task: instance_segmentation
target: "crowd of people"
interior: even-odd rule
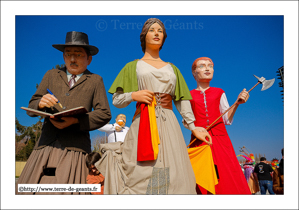
[[[87,66],[91,63],[92,57],[98,53],[98,48],[89,44],[88,36],[81,32],[67,32],[65,44],[57,44],[52,46],[62,52],[65,63],[65,67],[61,69],[53,69],[48,71],[29,102],[29,108],[54,113],[82,106],[86,108],[89,113],[68,117],[63,117],[58,120],[52,117],[45,119],[41,135],[19,179],[17,184],[101,184],[101,194],[252,194],[253,192],[248,183],[250,179],[243,174],[225,127],[231,124],[236,111],[239,105],[245,103],[250,96],[245,88],[237,98],[233,108],[228,113],[224,114],[229,107],[225,93],[222,89],[210,86],[214,71],[214,64],[211,58],[205,57],[200,57],[193,62],[191,70],[198,87],[190,91],[179,69],[172,63],[163,61],[160,57],[159,53],[166,39],[167,35],[164,25],[159,19],[151,18],[145,22],[140,35],[141,48],[144,54],[142,58],[127,63],[119,73],[108,91],[112,95],[113,105],[119,108],[123,108],[136,101],[136,109],[130,129],[125,126],[126,116],[122,114],[117,116],[114,124],[109,124],[111,114],[102,77],[87,70]],[[258,180],[262,195],[267,189],[272,194],[271,182],[268,175],[273,171],[261,159],[261,163],[250,169]],[[91,145],[89,132],[96,129],[108,133],[108,143],[100,145],[100,152],[91,152]],[[179,123],[173,111],[173,102],[183,119],[184,126],[191,131],[190,146],[187,150]],[[283,170],[274,171],[275,180],[273,188],[283,193]],[[196,163],[190,160],[192,155],[198,156]],[[56,95],[48,94],[48,88]],[[206,179],[209,184],[208,188],[204,183]],[[58,99],[63,106],[58,106]],[[27,113],[31,116],[37,116],[31,113]]]
[[[261,157],[259,163],[254,164],[253,161],[247,160],[241,167],[243,168],[244,174],[251,192],[253,194],[259,194],[263,195],[268,194],[272,195],[275,194],[284,194],[284,149],[281,150],[282,157],[279,164],[275,164],[275,167],[272,167],[273,164],[271,162],[267,161],[266,157]]]

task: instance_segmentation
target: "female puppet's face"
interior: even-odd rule
[[[208,60],[200,60],[197,62],[197,66],[196,68],[193,72],[193,75],[196,80],[197,81],[204,82],[208,82],[212,80],[214,71],[213,67],[213,63],[212,63]]]
[[[162,44],[164,36],[162,27],[157,23],[153,23],[155,24],[151,25],[148,31],[145,39],[146,45],[146,47],[154,48],[158,48],[159,49]]]

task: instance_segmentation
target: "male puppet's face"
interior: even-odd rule
[[[124,127],[126,122],[126,116],[122,114],[121,114],[117,116],[116,121],[116,122],[119,126]]]
[[[82,73],[86,70],[88,65],[91,63],[92,57],[93,56],[89,56],[88,58],[86,51],[81,47],[65,47],[64,54],[63,52],[63,56],[65,63],[66,67],[69,73],[77,75]]]
[[[200,60],[197,62],[197,66],[196,68],[193,72],[193,75],[197,82],[210,82],[212,80],[214,71],[213,67],[213,63],[208,60]]]

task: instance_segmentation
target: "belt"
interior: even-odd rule
[[[155,97],[157,102],[157,106],[162,106],[160,107],[168,109],[172,110],[172,96],[170,94],[162,93],[155,93]]]
[[[162,93],[155,92],[154,95],[156,99],[157,105],[155,106],[161,106],[163,108],[172,110],[172,96],[170,94]],[[139,114],[140,114],[141,110],[140,109],[140,104],[142,103],[138,102],[136,106],[136,110],[132,121],[134,121],[135,117]]]

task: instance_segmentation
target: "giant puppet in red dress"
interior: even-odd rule
[[[225,128],[225,124],[231,124],[233,116],[239,104],[247,102],[249,95],[245,89],[239,94],[237,101],[239,103],[215,123],[208,131],[212,139],[211,149],[218,179],[218,183],[215,187],[216,194],[251,194],[247,183],[238,161],[232,144]],[[203,131],[210,125],[225,111],[229,108],[229,106],[224,92],[221,88],[210,87],[209,84],[213,76],[214,71],[213,67],[214,67],[212,60],[206,57],[202,57],[195,60],[192,66],[193,75],[197,82],[197,88],[191,91],[192,98],[191,103],[192,109],[196,119],[195,124],[198,130]],[[197,147],[208,144],[207,143],[199,140],[197,140],[189,146],[191,147]],[[206,190],[199,186],[198,187],[197,192],[200,194],[207,194]],[[194,139],[193,135],[191,140]]]

